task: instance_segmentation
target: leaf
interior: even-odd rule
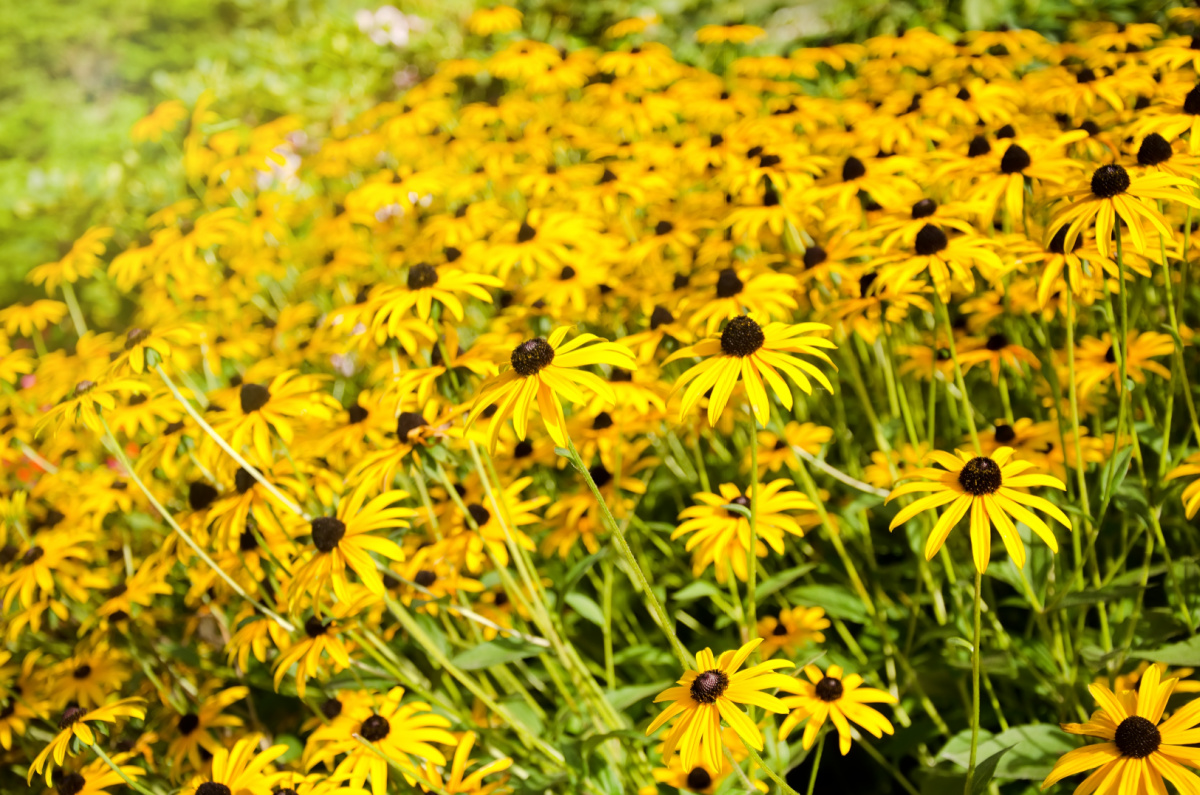
[[[1180,666],[1200,666],[1200,634],[1186,641],[1165,646],[1155,650],[1130,651],[1129,656],[1154,662]]]
[[[541,654],[547,651],[542,647],[528,643],[520,639],[511,637],[507,638],[499,638],[479,644],[456,655],[450,662],[464,670],[477,670]]]
[[[596,747],[602,743],[612,739],[627,739],[637,743],[643,743],[647,740],[643,733],[626,729],[604,734],[594,735],[585,739],[582,746],[584,754],[590,754]]]
[[[1054,610],[1071,607],[1101,603],[1110,603],[1129,597],[1135,596],[1143,589],[1139,586],[1110,586],[1099,589],[1090,589],[1069,593],[1050,608]]]
[[[990,782],[1001,759],[1013,746],[1008,746],[1001,749],[978,764],[972,776],[970,789],[971,795],[985,795],[988,791]]]
[[[824,608],[828,615],[858,623],[868,623],[868,616],[865,607],[859,597],[849,590],[840,586],[814,584],[801,586],[790,591],[789,595],[796,603],[808,606],[818,606]]]
[[[1014,727],[993,736],[984,730],[980,732],[977,756],[982,756],[986,759],[1003,750],[1008,751],[999,761],[993,774],[995,778],[1034,780],[1043,779],[1060,756],[1079,746],[1080,740],[1051,724],[1028,724]],[[969,762],[970,729],[961,732],[949,740],[938,756],[965,769]]]
[[[606,623],[602,609],[593,599],[581,593],[575,592],[567,594],[564,601],[573,608],[579,615],[598,626],[603,627]]]
[[[605,694],[605,698],[618,712],[626,709],[636,703],[659,693],[674,684],[673,680],[664,680],[653,684],[629,686],[615,689]]]
[[[304,746],[296,736],[289,734],[281,734],[274,737],[274,744],[282,744],[287,746],[288,750],[280,757],[276,761],[280,764],[284,764],[289,763],[300,758],[303,751]]]
[[[508,713],[516,720],[523,725],[535,736],[542,737],[545,733],[545,725],[540,716],[532,710],[522,697],[512,697],[499,701]]]
[[[717,587],[707,580],[696,580],[672,594],[673,601],[680,603],[692,601],[706,596],[710,598],[720,598],[724,596]],[[759,594],[762,593],[760,588]]]
[[[804,564],[778,573],[766,579],[759,583],[756,591],[757,599],[763,599],[788,585],[814,568],[814,564]]]

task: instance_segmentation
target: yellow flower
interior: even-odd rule
[[[1198,478],[1185,487],[1181,496],[1186,516],[1189,520],[1195,517],[1200,508],[1200,478]],[[1181,464],[1170,471],[1166,476],[1165,480],[1172,480],[1182,477],[1200,475],[1200,451],[1191,455]]]
[[[664,742],[663,755],[668,760],[678,751],[684,768],[693,768],[700,759],[712,770],[722,769],[723,749],[720,721],[725,720],[745,744],[759,751],[763,749],[763,736],[757,726],[737,705],[747,703],[782,715],[788,708],[777,698],[762,691],[790,686],[792,679],[773,671],[793,666],[787,660],[770,660],[739,671],[742,665],[762,641],[761,637],[746,644],[736,651],[728,650],[715,659],[711,649],[704,649],[696,658],[697,670],[687,670],[675,686],[656,696],[655,703],[671,702],[647,728],[646,734],[651,735],[671,719],[675,721]]]
[[[102,427],[99,415],[102,410],[113,410],[116,405],[116,394],[121,393],[143,394],[149,391],[149,385],[135,379],[125,378],[116,378],[101,383],[85,380],[78,383],[70,394],[43,415],[37,423],[35,430],[39,435],[48,425],[54,425],[55,435],[65,426],[81,422],[89,429],[97,433],[102,433]]]
[[[862,686],[863,679],[858,673],[845,676],[840,666],[831,665],[824,674],[816,665],[809,664],[804,670],[810,681],[789,678],[781,688],[798,695],[784,697],[781,702],[793,710],[780,726],[780,738],[786,738],[793,728],[807,718],[802,744],[806,750],[811,748],[826,720],[831,720],[839,735],[839,748],[843,756],[849,752],[852,740],[849,720],[860,725],[877,738],[895,733],[890,721],[875,709],[865,705],[873,703],[896,703],[897,699],[888,692]]]
[[[183,103],[178,100],[168,100],[159,104],[146,116],[134,123],[131,132],[131,137],[134,142],[141,142],[148,141],[157,142],[162,139],[163,135],[176,127],[180,121],[187,117],[188,113]]]
[[[1058,548],[1056,539],[1045,523],[1028,508],[1035,508],[1048,514],[1070,531],[1070,521],[1060,509],[1046,499],[1016,490],[1034,486],[1045,486],[1065,490],[1064,484],[1056,478],[1043,474],[1022,474],[1034,465],[1026,461],[1010,461],[1014,452],[1011,447],[1000,447],[989,456],[975,456],[959,450],[956,456],[940,451],[933,451],[926,457],[946,469],[922,468],[909,473],[905,478],[922,478],[920,482],[907,483],[892,490],[886,502],[904,495],[922,492],[934,492],[905,507],[892,520],[889,531],[926,510],[950,504],[935,525],[926,543],[925,556],[930,560],[943,545],[951,529],[970,511],[970,531],[974,562],[978,572],[985,572],[991,556],[991,524],[996,526],[1008,552],[1019,569],[1025,567],[1025,548],[1009,515],[1029,526],[1056,553]]]
[[[738,316],[729,321],[720,335],[679,350],[663,364],[679,359],[698,356],[707,358],[686,371],[676,382],[675,391],[685,388],[679,416],[682,420],[708,390],[713,390],[707,408],[709,425],[714,427],[739,378],[744,381],[755,419],[765,426],[771,415],[766,384],[788,410],[794,405],[791,391],[779,371],[795,382],[808,394],[812,394],[812,386],[806,373],[832,393],[834,388],[825,375],[812,364],[793,355],[804,354],[816,357],[833,366],[832,360],[820,349],[836,349],[835,343],[809,333],[829,330],[829,326],[819,323],[786,324],[770,323],[763,327],[752,316]]]
[[[410,523],[406,520],[416,514],[412,509],[392,505],[409,497],[408,493],[399,490],[384,492],[365,505],[367,489],[359,486],[350,496],[339,503],[336,516],[319,516],[311,521],[311,538],[315,551],[306,563],[297,569],[288,590],[289,609],[294,610],[306,592],[317,602],[320,588],[330,583],[339,601],[350,601],[346,566],[350,567],[372,593],[380,595],[385,591],[382,579],[369,552],[375,552],[393,560],[404,560],[404,551],[392,540],[370,534],[377,530],[405,528]]]
[[[213,755],[211,773],[195,776],[183,791],[183,795],[223,795],[226,791],[234,795],[272,795],[275,784],[287,774],[276,772],[266,772],[266,767],[287,752],[289,746],[281,744],[272,746],[256,754],[260,741],[259,735],[251,735],[237,741],[232,749],[219,748]]]
[[[368,311],[374,316],[371,325],[377,340],[384,338],[380,331],[386,327],[388,337],[395,337],[408,312],[415,307],[420,320],[429,320],[434,300],[442,303],[457,320],[463,320],[464,306],[455,293],[464,293],[490,304],[493,300],[485,287],[499,287],[504,283],[498,278],[484,274],[474,274],[451,268],[438,269],[428,263],[419,263],[409,268],[405,286],[387,286],[375,292],[368,303]]]
[[[85,232],[74,244],[69,252],[60,261],[39,265],[30,271],[27,278],[30,283],[43,286],[50,296],[64,282],[74,283],[90,276],[94,273],[106,248],[105,242],[113,235],[113,229],[108,227],[93,227]]]
[[[489,449],[494,453],[501,426],[510,416],[519,439],[525,440],[530,412],[536,397],[540,416],[548,432],[558,446],[567,447],[566,423],[559,395],[577,404],[586,403],[585,389],[612,403],[616,398],[609,383],[583,368],[591,365],[605,364],[630,370],[637,368],[632,352],[620,344],[605,341],[593,334],[581,334],[564,345],[569,327],[559,327],[548,338],[538,337],[525,341],[515,348],[510,356],[511,368],[484,383],[466,421],[468,429],[484,410],[496,403],[497,409],[491,419],[488,431]]]
[[[743,25],[707,25],[700,28],[695,35],[696,41],[701,44],[724,43],[732,43],[739,44],[748,43],[766,35],[765,30],[758,26],[741,24]]]
[[[506,757],[488,762],[467,776],[466,771],[471,762],[470,753],[476,739],[476,733],[468,731],[462,737],[455,752],[450,769],[444,781],[431,759],[426,761],[425,777],[436,788],[447,795],[488,795],[503,785],[504,779],[484,784],[483,778],[494,773],[499,773],[511,767],[512,759]],[[423,783],[421,789],[426,789]]]
[[[489,9],[477,9],[472,13],[467,22],[468,30],[476,35],[481,36],[512,31],[520,28],[523,15],[519,10],[506,5],[498,5]]]
[[[1184,793],[1200,792],[1200,778],[1183,767],[1197,765],[1196,726],[1200,721],[1200,699],[1191,701],[1166,721],[1162,721],[1164,711],[1178,681],[1174,678],[1161,681],[1167,666],[1155,665],[1145,672],[1137,691],[1127,690],[1115,693],[1101,684],[1090,684],[1089,689],[1098,706],[1088,722],[1081,724],[1063,724],[1062,728],[1069,733],[1101,738],[1106,741],[1072,750],[1060,758],[1042,784],[1044,790],[1066,777],[1095,769],[1075,791],[1102,795],[1123,795],[1136,792],[1165,793],[1164,777]]]
[[[55,765],[61,766],[75,739],[84,746],[91,746],[96,740],[96,734],[88,722],[114,723],[121,717],[145,718],[145,710],[140,706],[144,699],[134,697],[119,700],[91,710],[76,706],[69,707],[64,710],[58,724],[60,731],[37,756],[29,768],[26,782],[31,782],[34,775],[41,773],[45,769],[46,784],[51,785],[51,773]],[[47,765],[52,755],[53,763]]]
[[[777,617],[765,616],[758,621],[758,634],[764,641],[761,651],[764,657],[770,657],[776,650],[783,649],[788,655],[793,655],[803,646],[810,642],[823,643],[826,637],[822,631],[832,625],[823,608],[799,606],[791,609],[783,608]]]
[[[14,304],[0,311],[0,323],[3,323],[6,333],[11,336],[19,331],[22,336],[32,337],[35,330],[39,332],[51,325],[59,322],[66,316],[68,309],[65,303],[41,298],[28,305]]]

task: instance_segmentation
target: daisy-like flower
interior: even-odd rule
[[[0,321],[4,326],[5,332],[11,336],[19,332],[22,336],[32,337],[35,331],[40,332],[49,326],[60,322],[67,314],[68,308],[65,303],[42,298],[28,305],[14,304],[0,311]]]
[[[822,631],[832,625],[823,608],[799,606],[791,609],[782,609],[778,617],[768,616],[761,618],[758,622],[758,634],[764,641],[761,650],[763,657],[769,657],[781,648],[787,655],[793,655],[803,646],[810,642],[823,643],[826,637]]]
[[[332,778],[339,781],[348,781],[352,787],[361,788],[369,775],[373,795],[386,795],[389,765],[387,759],[394,761],[403,769],[416,773],[418,769],[411,757],[415,756],[438,765],[446,765],[445,755],[434,745],[457,745],[456,738],[446,730],[452,725],[447,718],[432,713],[427,703],[415,701],[403,703],[404,687],[394,687],[385,695],[375,695],[365,699],[343,700],[344,707],[333,721],[316,729],[309,738],[310,748],[316,749],[306,761],[308,770],[323,763],[332,767],[339,756],[346,754],[334,767]],[[365,748],[358,738],[375,748]]]
[[[268,385],[253,383],[242,383],[239,392],[240,413],[229,411],[224,422],[214,423],[216,429],[235,450],[250,443],[262,461],[273,461],[271,431],[275,430],[286,445],[292,444],[295,438],[294,422],[302,418],[329,420],[341,406],[332,396],[319,391],[327,376],[303,375],[294,369],[279,373]]]
[[[169,362],[178,366],[186,362],[177,347],[189,343],[199,343],[198,327],[188,324],[181,325],[160,327],[151,329],[133,328],[128,331],[123,347],[123,351],[113,362],[114,371],[127,369],[138,375],[162,362]]]
[[[211,773],[195,776],[184,789],[182,795],[273,795],[275,785],[288,774],[279,772],[267,772],[267,767],[288,751],[288,745],[278,744],[257,753],[261,737],[257,735],[250,735],[237,741],[232,749],[219,748],[213,755]]]
[[[301,698],[305,697],[307,679],[318,672],[322,654],[326,653],[336,664],[339,671],[350,667],[351,662],[347,648],[336,632],[334,622],[324,622],[314,614],[308,618],[304,625],[305,638],[289,647],[277,660],[274,676],[274,685],[277,690],[294,662],[297,666],[295,675],[297,695]],[[344,604],[339,602],[337,606]]]
[[[82,746],[91,746],[96,740],[96,731],[87,724],[91,722],[114,723],[121,717],[145,718],[145,711],[141,705],[144,699],[134,697],[119,700],[91,710],[76,706],[67,707],[63,712],[58,723],[60,731],[38,755],[30,766],[26,782],[31,782],[34,775],[42,773],[44,768],[47,785],[51,784],[51,772],[55,766],[61,766],[65,758],[71,750],[73,740],[77,740]]]
[[[732,25],[706,25],[697,30],[695,36],[697,42],[703,44],[723,43],[744,44],[754,41],[766,35],[765,29],[757,26],[742,24]]]
[[[85,232],[72,246],[69,252],[60,261],[39,265],[31,270],[27,278],[33,284],[42,285],[48,294],[52,295],[63,282],[72,283],[89,277],[96,271],[106,247],[106,241],[113,235],[113,229],[108,227],[93,227]]]
[[[1018,373],[1022,372],[1021,363],[1027,364],[1034,369],[1040,369],[1040,361],[1031,351],[1010,341],[1004,333],[997,333],[988,336],[984,344],[964,351],[960,351],[959,358],[964,373],[976,365],[986,364],[992,377],[992,384],[998,383],[1001,365],[1004,364]]]
[[[791,678],[774,672],[793,665],[787,660],[769,660],[739,671],[742,665],[762,642],[760,637],[737,649],[725,651],[716,659],[710,649],[703,650],[696,657],[697,670],[687,670],[675,686],[656,696],[655,703],[671,701],[645,731],[648,737],[673,718],[674,722],[664,742],[663,757],[668,760],[678,751],[683,767],[691,770],[701,760],[712,770],[722,769],[723,747],[721,736],[722,718],[746,745],[761,751],[764,743],[760,730],[738,705],[749,704],[780,714],[787,712],[787,707],[777,698],[762,691],[791,686]]]
[[[484,383],[466,421],[468,429],[488,406],[497,405],[488,428],[488,449],[494,453],[501,426],[511,417],[519,440],[525,440],[529,415],[536,398],[540,416],[549,434],[560,447],[567,446],[566,422],[559,395],[577,404],[588,402],[583,390],[591,392],[611,403],[616,400],[612,388],[604,379],[582,368],[592,365],[605,364],[633,371],[637,366],[631,350],[619,344],[605,341],[593,334],[581,334],[564,344],[569,328],[561,327],[554,330],[548,338],[538,337],[523,342],[514,349],[510,358],[511,368]]]
[[[235,715],[223,714],[225,708],[249,695],[249,689],[242,686],[235,686],[202,698],[197,708],[180,716],[175,723],[175,733],[167,747],[167,755],[172,761],[175,768],[179,768],[186,758],[193,769],[200,769],[202,765],[201,753],[214,754],[223,747],[219,739],[212,734],[243,726],[243,720]],[[168,734],[170,730],[164,730],[164,734]]]
[[[131,130],[131,139],[136,143],[148,141],[155,142],[160,141],[165,133],[174,129],[179,123],[188,116],[187,109],[180,100],[168,100],[159,104],[146,116],[135,122]]]
[[[799,358],[795,354],[814,356],[832,366],[833,362],[822,349],[836,349],[835,343],[811,333],[828,331],[830,327],[820,323],[804,323],[800,324],[770,323],[764,327],[751,316],[739,316],[730,320],[719,335],[681,349],[667,359],[664,364],[681,358],[704,357],[703,361],[690,368],[676,381],[675,390],[684,390],[680,413],[681,421],[708,390],[713,390],[707,408],[709,424],[715,425],[739,379],[744,381],[755,419],[765,426],[771,416],[766,384],[789,411],[794,406],[791,391],[780,372],[809,394],[813,394],[809,375],[831,393],[835,390],[828,379],[814,364]]]
[[[520,28],[523,15],[521,11],[506,5],[497,5],[491,8],[481,8],[474,11],[467,21],[467,26],[471,33],[480,36],[487,36],[491,34],[509,32]]]
[[[466,771],[474,760],[470,760],[470,754],[476,740],[476,733],[468,731],[462,737],[455,751],[451,765],[444,780],[431,760],[426,761],[425,778],[436,788],[447,795],[489,795],[504,785],[504,778],[484,784],[483,777],[504,771],[512,766],[512,759],[506,757],[489,762],[476,769],[468,775]]]
[[[1200,210],[1200,200],[1190,193],[1197,187],[1190,180],[1164,172],[1150,173],[1134,178],[1120,165],[1112,164],[1095,169],[1088,188],[1065,194],[1077,199],[1058,212],[1045,233],[1049,241],[1061,227],[1068,227],[1063,249],[1072,251],[1079,234],[1094,221],[1096,229],[1096,246],[1102,256],[1109,257],[1111,239],[1119,218],[1124,223],[1137,253],[1145,253],[1147,249],[1146,233],[1143,221],[1148,222],[1166,241],[1174,240],[1174,234],[1162,214],[1154,205],[1155,201],[1181,203]]]
[[[897,289],[923,273],[927,272],[942,303],[949,303],[952,284],[972,292],[976,286],[971,266],[977,267],[990,281],[1004,269],[1002,261],[991,247],[991,241],[976,234],[966,234],[950,237],[937,225],[927,224],[915,235],[912,254],[900,254],[876,258],[880,284]]]
[[[485,274],[468,273],[452,268],[439,269],[427,263],[418,263],[409,268],[404,286],[390,286],[379,288],[368,303],[368,310],[374,316],[371,325],[377,341],[397,336],[399,327],[413,308],[420,320],[429,320],[434,300],[439,301],[459,322],[463,319],[464,305],[456,293],[462,293],[491,304],[492,298],[486,287],[499,288],[503,283],[499,278]]]
[[[933,451],[926,457],[945,469],[920,468],[905,476],[922,480],[901,485],[891,491],[887,502],[908,494],[932,492],[902,509],[891,522],[889,531],[926,510],[949,504],[935,525],[926,543],[925,555],[930,561],[944,543],[951,529],[970,511],[970,531],[974,562],[978,572],[985,572],[991,556],[991,526],[995,525],[1008,552],[1019,569],[1024,567],[1026,556],[1025,549],[1010,516],[1027,525],[1056,553],[1058,548],[1057,541],[1046,523],[1028,508],[1033,508],[1048,514],[1069,530],[1072,526],[1065,514],[1047,499],[1018,490],[1029,487],[1042,486],[1065,490],[1065,485],[1053,476],[1035,473],[1023,474],[1034,465],[1026,461],[1010,461],[1014,452],[1011,447],[1000,447],[989,456],[976,456],[957,450],[957,456],[941,451]]]
[[[98,434],[103,432],[99,416],[101,411],[115,409],[118,395],[143,394],[149,391],[149,385],[135,379],[127,378],[117,378],[98,383],[90,380],[80,381],[66,397],[42,416],[36,426],[35,431],[39,434],[48,426],[53,425],[55,435],[66,426],[81,422],[87,428]]]
[[[115,754],[112,761],[117,764],[120,772],[114,771],[105,760],[98,759],[77,771],[62,774],[57,778],[54,789],[55,795],[108,795],[111,787],[124,787],[126,778],[134,780],[146,774],[139,766],[120,764],[129,758],[130,754]]]
[[[701,504],[686,508],[678,515],[683,521],[671,535],[672,541],[692,532],[685,548],[693,554],[693,573],[697,578],[711,565],[715,565],[718,582],[726,582],[730,564],[737,579],[745,581],[748,575],[746,553],[750,545],[750,523],[745,513],[725,507],[732,504],[748,511],[751,504],[749,487],[745,496],[733,482],[720,485],[720,494],[702,492],[693,496]],[[756,524],[758,540],[755,551],[757,557],[766,557],[768,544],[777,554],[784,555],[784,531],[800,537],[806,528],[816,525],[815,507],[806,495],[795,491],[784,491],[793,482],[781,478],[760,486]],[[805,511],[811,515],[799,519],[787,514],[786,511]]]
[[[1043,791],[1068,776],[1094,770],[1076,789],[1076,793],[1094,793],[1098,795],[1124,795],[1128,793],[1166,793],[1164,777],[1184,793],[1200,792],[1200,777],[1184,768],[1198,765],[1195,743],[1200,714],[1200,700],[1193,700],[1165,721],[1161,721],[1164,711],[1177,683],[1177,678],[1161,680],[1167,666],[1155,664],[1143,674],[1138,691],[1126,690],[1114,693],[1102,684],[1091,684],[1088,688],[1099,707],[1084,724],[1063,724],[1062,728],[1069,733],[1100,738],[1106,741],[1073,750],[1062,756],[1042,784]]]
[[[1185,487],[1181,496],[1186,516],[1189,520],[1195,517],[1200,508],[1200,478],[1198,478]],[[1200,475],[1200,452],[1192,454],[1181,464],[1173,469],[1167,474],[1165,479],[1169,481],[1179,478]]]
[[[374,552],[393,560],[403,560],[404,552],[393,540],[373,535],[373,531],[408,527],[408,519],[416,514],[413,509],[393,505],[408,498],[408,493],[398,490],[385,492],[365,504],[367,489],[360,486],[338,505],[336,516],[317,517],[311,521],[311,538],[315,551],[308,561],[297,569],[288,591],[289,609],[294,609],[305,592],[317,598],[320,589],[330,583],[339,601],[350,601],[346,566],[350,567],[372,593],[381,594],[385,591],[383,581],[369,552]]]
[[[1111,380],[1119,394],[1123,386],[1120,382],[1120,369],[1110,335],[1106,333],[1099,338],[1087,337],[1079,341],[1076,359],[1076,382],[1081,395],[1087,396],[1103,383]],[[1138,384],[1145,384],[1147,371],[1167,379],[1171,377],[1170,371],[1160,363],[1153,361],[1153,357],[1167,356],[1175,351],[1174,339],[1166,333],[1151,331],[1141,333],[1131,331],[1122,350],[1126,358],[1126,376]]]
[[[896,703],[897,699],[886,691],[862,686],[863,678],[857,674],[844,675],[841,666],[831,665],[824,674],[816,665],[810,664],[804,669],[809,681],[789,678],[781,689],[797,694],[780,699],[792,711],[780,726],[780,737],[785,739],[799,723],[807,718],[802,743],[804,749],[811,749],[827,719],[832,722],[838,733],[840,753],[844,756],[849,752],[852,740],[850,721],[864,728],[877,738],[894,733],[894,728],[887,718],[868,704],[877,703]]]

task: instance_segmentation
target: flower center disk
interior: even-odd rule
[[[695,701],[705,704],[714,704],[728,687],[729,683],[728,675],[723,671],[715,669],[699,673],[690,685],[690,693]]]
[[[1118,725],[1114,737],[1114,743],[1123,756],[1135,758],[1144,758],[1157,751],[1161,743],[1161,735],[1157,727],[1148,719],[1138,716],[1131,716],[1126,718]]]
[[[1127,171],[1120,165],[1106,165],[1096,169],[1091,180],[1091,189],[1094,194],[1102,198],[1110,198],[1122,194],[1130,187],[1131,181]]]
[[[760,325],[750,317],[740,316],[730,320],[722,332],[720,340],[722,349],[727,355],[742,357],[748,356],[759,350],[765,342],[765,335]]]
[[[1000,466],[990,458],[984,457],[976,457],[967,462],[963,467],[958,476],[958,481],[965,491],[974,496],[981,496],[994,493],[1000,488],[1002,481]]]
[[[346,533],[346,526],[341,520],[334,517],[318,517],[312,520],[311,527],[312,540],[314,545],[319,551],[327,553],[332,552]]]
[[[538,337],[521,343],[513,350],[510,361],[513,368],[520,375],[524,377],[531,377],[552,363],[556,353],[544,337]]]
[[[815,685],[815,694],[821,700],[827,702],[832,702],[841,698],[844,692],[844,687],[840,679],[832,677],[825,677]]]

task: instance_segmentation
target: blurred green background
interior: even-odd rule
[[[369,0],[3,0],[0,4],[0,305],[41,292],[20,282],[30,267],[59,258],[89,225],[118,227],[109,255],[134,237],[145,215],[184,195],[176,134],[159,143],[133,144],[129,128],[162,100],[180,99],[190,108],[204,89],[213,90],[220,117],[255,124],[286,114],[300,114],[312,135],[383,99],[392,98],[444,58],[482,54],[485,41],[463,34],[463,23],[475,4],[470,0],[391,0],[404,18],[384,29],[379,22],[399,16]],[[1167,3],[1138,0],[968,0],[953,2],[842,0],[715,2],[711,0],[536,0],[513,3],[524,11],[527,34],[566,47],[600,43],[604,28],[629,16],[658,14],[651,37],[670,45],[684,60],[703,63],[692,33],[705,23],[745,22],[765,26],[769,35],[757,50],[785,52],[811,40],[855,40],[918,25],[946,32],[1005,24],[1036,29],[1051,37],[1060,37],[1073,19],[1159,20]]]

